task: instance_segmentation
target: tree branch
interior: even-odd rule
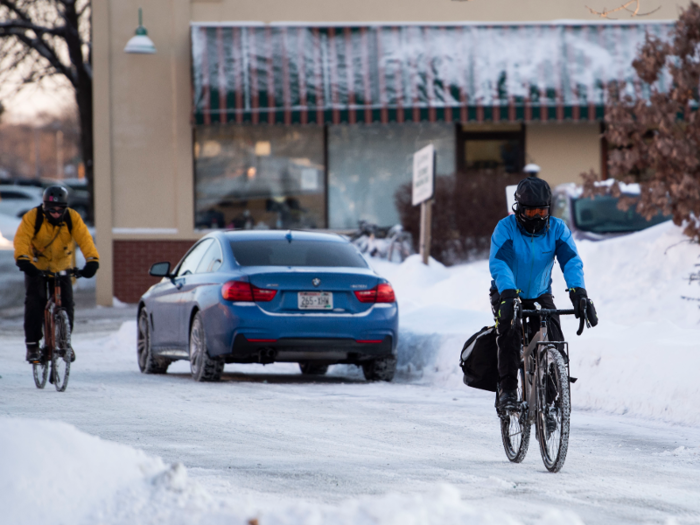
[[[614,9],[609,10],[603,7],[603,11],[597,11],[588,6],[585,7],[593,14],[602,17],[600,18],[615,19],[608,16],[616,12],[625,11],[631,13],[631,17],[647,16],[657,11],[661,8],[660,6],[653,10],[645,13],[640,13],[641,5],[641,0],[630,0]],[[633,4],[635,5],[634,9],[628,8]]]

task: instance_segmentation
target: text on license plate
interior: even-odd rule
[[[298,309],[320,309],[324,310],[333,309],[333,294],[329,292],[298,292]]]

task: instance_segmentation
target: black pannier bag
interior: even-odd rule
[[[468,339],[463,346],[460,362],[464,375],[463,381],[468,386],[493,392],[497,391],[498,373],[498,351],[496,339],[496,330],[495,326],[483,328]]]

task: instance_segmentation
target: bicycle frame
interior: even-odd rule
[[[55,346],[55,339],[54,314],[57,308],[62,308],[61,295],[61,289],[59,276],[69,275],[68,271],[62,271],[47,275],[53,280],[54,291],[52,296],[50,289],[51,283],[48,279],[46,283],[47,301],[44,311],[44,345],[46,352],[45,359],[51,360]]]
[[[547,319],[555,312],[565,314],[573,313],[573,310],[521,310],[522,316],[538,315],[540,319],[540,327],[526,346],[526,330],[523,322],[523,343],[521,356],[525,379],[523,397],[526,401],[527,420],[530,424],[534,422],[536,415],[536,397],[535,379],[540,377],[540,349],[552,345],[561,353],[567,367],[567,376],[570,377],[568,342],[564,341],[548,341]]]

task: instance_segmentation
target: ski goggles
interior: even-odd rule
[[[525,218],[534,219],[544,219],[549,217],[549,206],[542,206],[538,207],[522,207],[522,214]]]
[[[55,214],[63,214],[66,208],[65,206],[48,206],[44,205],[44,210],[46,213]]]

